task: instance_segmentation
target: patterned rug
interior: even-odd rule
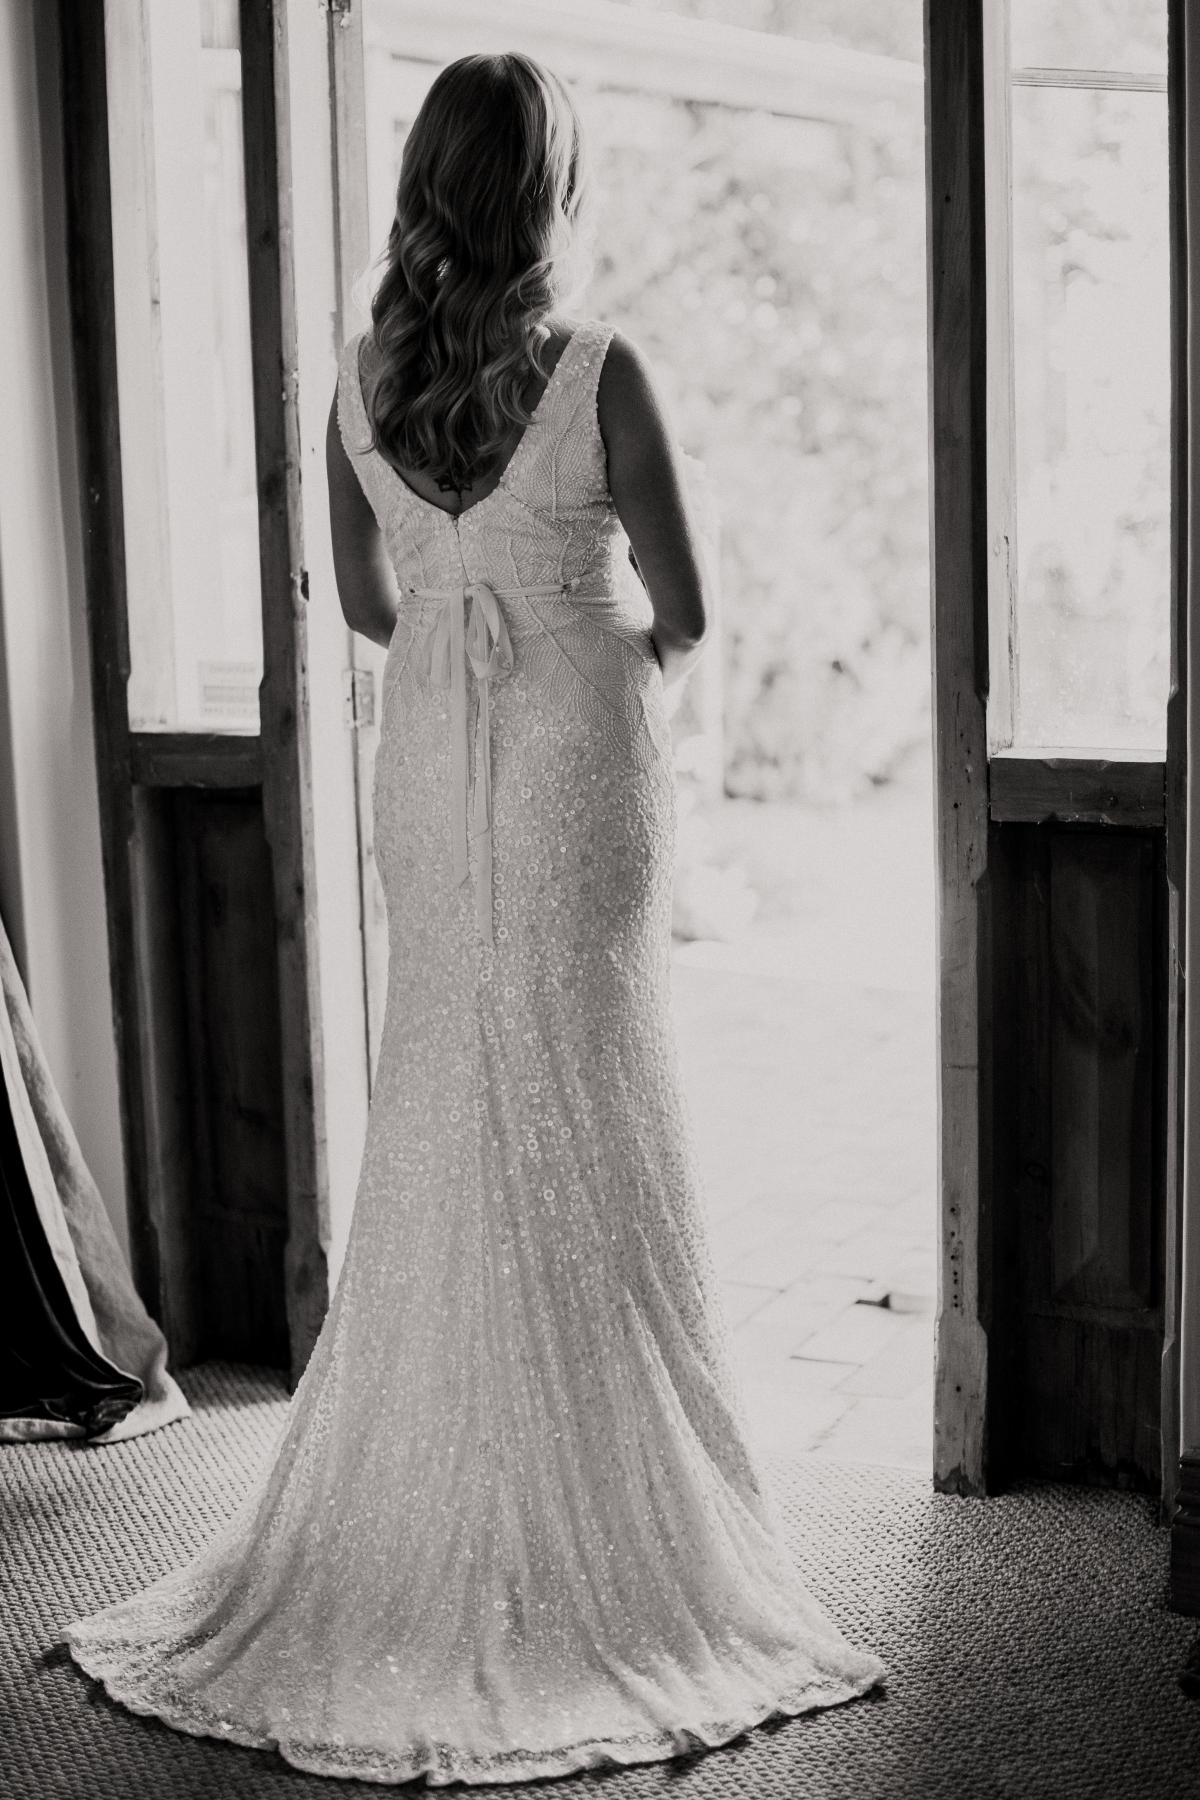
[[[918,1474],[803,1457],[766,1465],[803,1578],[853,1640],[881,1653],[892,1671],[887,1694],[757,1729],[721,1750],[631,1770],[585,1771],[556,1782],[458,1791],[538,1797],[604,1789],[605,1800],[684,1794],[688,1800],[890,1800],[1185,1800],[1200,1795],[1200,1704],[1183,1697],[1176,1678],[1198,1626],[1165,1610],[1167,1538],[1144,1496],[1032,1484],[986,1502],[935,1495]],[[274,1796],[379,1796],[378,1787],[296,1773],[270,1754],[186,1736],[123,1711],[48,1642],[57,1622],[136,1589],[192,1552],[227,1516],[280,1430],[285,1400],[279,1379],[258,1371],[211,1364],[182,1377],[195,1414],[152,1435],[103,1447],[53,1443],[0,1448],[0,1800],[274,1800]],[[398,1792],[433,1792],[414,1783]]]

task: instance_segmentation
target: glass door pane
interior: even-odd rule
[[[1168,168],[1165,74],[1165,3],[1084,7],[1075,0],[1012,0],[1008,100],[1010,219],[992,221],[992,231],[1008,229],[1009,291],[997,303],[1011,307],[1011,335],[993,318],[991,343],[1012,342],[1012,370],[992,373],[1011,382],[1011,519],[992,519],[992,539],[1005,530],[1010,544],[1006,591],[998,596],[991,634],[1011,657],[1007,719],[990,719],[993,749],[1164,754],[1169,667],[1170,451]],[[1005,688],[993,678],[993,702]]]
[[[118,367],[130,647],[129,714],[133,730],[257,731],[262,644],[241,117],[241,74],[236,0],[106,0],[106,18]]]
[[[1164,0],[1013,0],[1011,20],[1012,65],[1016,71],[1036,67],[1064,70],[1126,72],[1162,77],[1167,64],[1167,11]]]

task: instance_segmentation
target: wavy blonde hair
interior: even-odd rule
[[[467,488],[495,462],[514,425],[526,426],[532,416],[522,397],[532,372],[545,377],[546,317],[579,279],[588,248],[581,228],[588,184],[580,122],[567,88],[556,75],[524,54],[468,55],[446,66],[434,80],[407,137],[400,168],[394,219],[384,254],[386,267],[371,304],[375,356],[367,405],[375,446],[399,465],[429,472],[443,490]]]

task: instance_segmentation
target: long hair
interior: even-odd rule
[[[406,139],[382,277],[371,305],[376,358],[366,405],[375,447],[399,464],[431,473],[442,489],[467,487],[494,462],[515,425],[527,425],[531,415],[521,399],[532,372],[545,376],[546,318],[575,279],[587,182],[580,121],[564,83],[525,54],[468,55],[444,67],[431,86]]]

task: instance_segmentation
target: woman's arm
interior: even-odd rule
[[[336,392],[327,425],[326,459],[334,569],[341,608],[350,628],[387,648],[394,629],[398,606],[395,582],[379,526],[344,447],[338,425]]]
[[[709,622],[709,575],[699,534],[690,515],[683,474],[665,410],[646,360],[635,346],[620,333],[613,334],[599,379],[597,398],[599,424],[607,455],[609,489],[654,609],[652,638],[666,685],[680,678],[706,641]]]

